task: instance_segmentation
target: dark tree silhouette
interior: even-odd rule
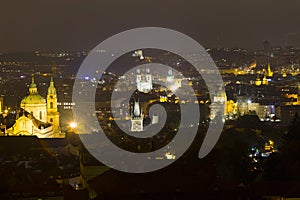
[[[265,171],[263,175],[263,179],[268,180],[288,180],[299,181],[300,179],[300,122],[300,118],[297,112],[283,137],[283,143],[279,150],[279,152],[270,156],[265,165]]]

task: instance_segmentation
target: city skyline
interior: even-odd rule
[[[214,0],[216,1],[203,2],[192,0],[188,2],[174,1],[145,1],[141,2],[135,0],[123,2],[115,1],[84,1],[76,0],[71,3],[67,1],[42,1],[30,0],[25,2],[7,1],[2,2],[3,10],[0,14],[0,26],[3,27],[0,33],[0,52],[40,51],[76,51],[84,49],[91,49],[97,44],[110,36],[126,30],[139,27],[152,26],[170,28],[184,33],[195,39],[206,48],[213,47],[238,47],[252,49],[259,49],[263,47],[262,42],[268,40],[275,46],[300,46],[300,29],[298,25],[300,21],[300,13],[296,11],[300,7],[300,2],[296,1],[252,1],[242,2],[234,0],[226,1]]]
[[[109,199],[152,199],[275,199],[300,199],[300,22],[300,0],[266,0],[262,1],[214,0],[207,1],[193,0],[71,0],[29,0],[23,1],[3,0],[1,4],[0,25],[0,199],[84,199],[88,200]]]

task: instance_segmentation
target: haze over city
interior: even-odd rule
[[[108,199],[153,200],[158,199],[283,200],[300,199],[300,0],[246,0],[212,0],[208,1],[192,0],[69,0],[2,0],[0,7],[0,199],[19,199],[26,200],[41,199],[104,200]]]
[[[170,28],[184,33],[195,39],[206,48],[221,47],[235,47],[255,49],[262,48],[262,41],[269,40],[276,46],[300,46],[300,15],[299,10],[300,2],[296,0],[266,0],[262,1],[258,0],[245,1],[233,0],[218,0],[206,1],[190,0],[186,1],[174,0],[142,0],[129,0],[125,1],[113,0],[89,0],[85,1],[79,0],[45,0],[41,1],[37,0],[18,1],[14,0],[5,0],[1,2],[0,25],[1,29],[0,36],[0,52],[40,51],[78,51],[91,49],[106,38],[125,30],[140,27],[150,26]]]

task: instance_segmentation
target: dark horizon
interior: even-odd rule
[[[196,40],[205,48],[218,47],[237,47],[249,49],[263,49],[262,41],[269,40],[272,46],[300,46],[300,14],[299,10],[300,2],[293,0],[286,1],[270,0],[261,1],[257,0],[243,2],[236,0],[215,0],[207,2],[200,2],[196,0],[184,1],[173,0],[157,1],[144,1],[132,0],[128,1],[106,0],[97,1],[93,0],[84,1],[78,0],[69,1],[65,0],[43,0],[11,1],[7,0],[1,3],[2,11],[0,15],[0,52],[17,52],[48,51],[75,51],[92,49],[99,43],[109,37],[122,31],[138,27],[153,26],[173,29],[188,35]]]

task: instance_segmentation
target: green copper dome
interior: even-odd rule
[[[43,97],[38,94],[31,94],[23,98],[22,102],[21,100],[21,105],[24,104],[45,104],[46,102],[46,101]]]
[[[32,76],[32,81],[29,88],[29,95],[23,98],[22,102],[21,100],[21,108],[22,106],[22,105],[27,104],[45,104],[46,102],[46,101],[43,97],[39,95],[37,89],[36,85],[34,81],[34,76]]]

